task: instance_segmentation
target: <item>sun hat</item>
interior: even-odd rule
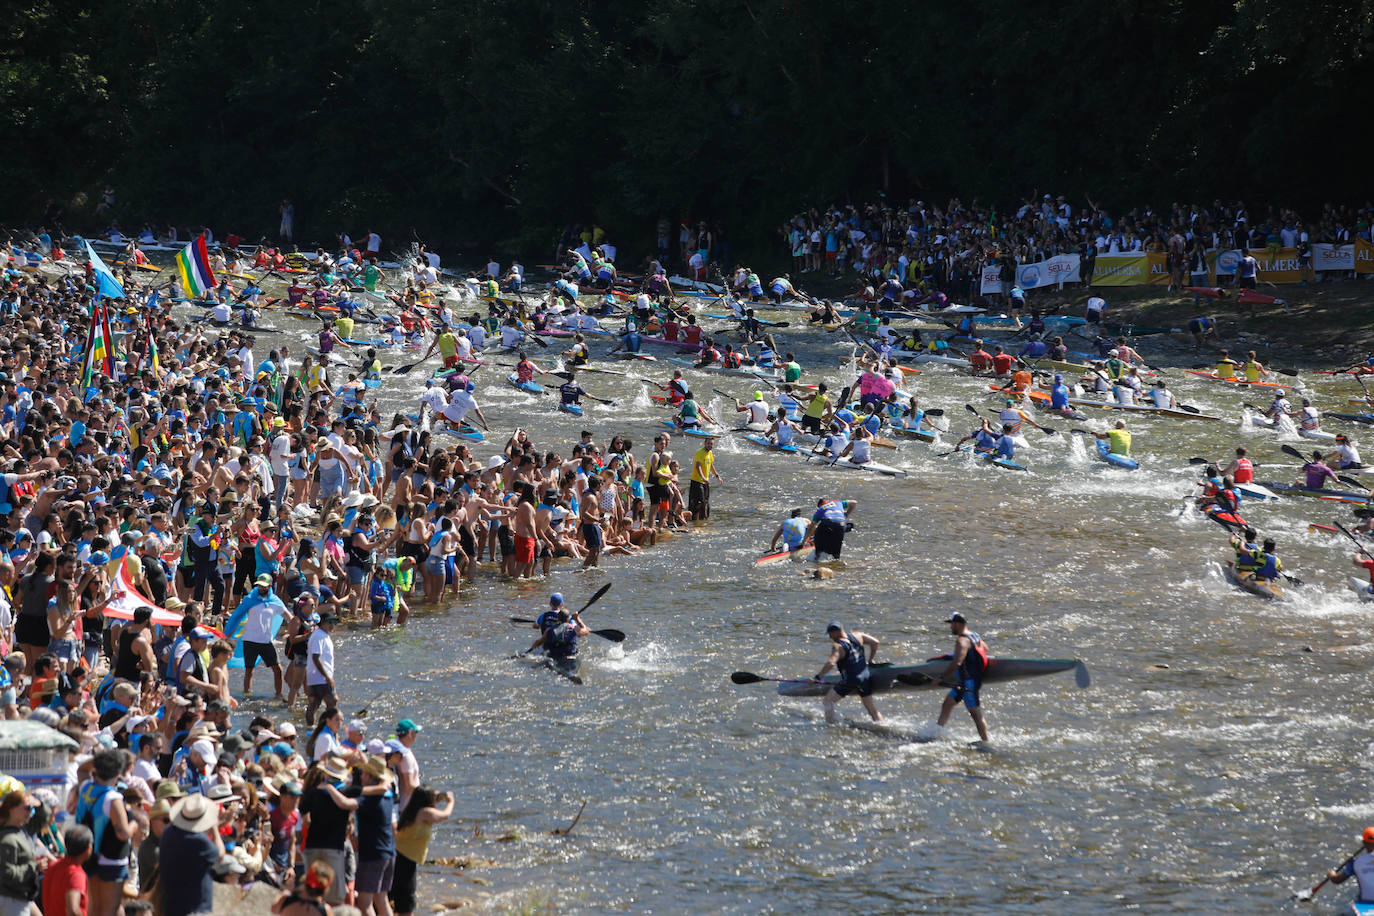
[[[335,780],[346,780],[349,776],[347,767],[344,758],[334,754],[330,754],[317,763],[326,775]]]
[[[408,718],[404,718],[398,722],[396,730],[398,737],[404,736],[412,732],[418,733],[423,731],[421,726],[413,720]]]
[[[197,794],[187,796],[177,803],[170,813],[172,825],[189,832],[198,833],[206,831],[217,823],[219,814],[219,805],[202,795]]]

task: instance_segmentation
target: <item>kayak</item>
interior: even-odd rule
[[[1070,327],[1086,326],[1086,318],[1062,315],[1048,315],[1041,318],[1046,325],[1057,325]],[[999,326],[1016,326],[1016,319],[1004,316],[989,317],[981,316],[976,319],[978,325]],[[1029,319],[1025,319],[1020,323],[1023,327],[1027,324]]]
[[[1356,504],[1362,504],[1366,502],[1368,495],[1351,491],[1341,491],[1322,489],[1311,489],[1304,486],[1274,482],[1261,482],[1262,485],[1279,494],[1308,496],[1321,499]]]
[[[746,441],[756,444],[768,449],[785,453],[796,454],[801,451],[796,446],[791,444],[782,446],[775,444],[765,437],[760,435],[750,435],[744,437]]]
[[[669,420],[664,420],[661,425],[684,435],[703,439],[708,438],[714,438],[719,435],[719,431],[709,431],[703,428],[691,429],[686,429]]]
[[[862,464],[854,462],[848,458],[831,459],[819,456],[824,466],[868,471],[894,477],[907,477],[907,472],[898,468],[877,462],[871,461]]]
[[[764,370],[745,367],[737,368],[729,368],[718,365],[697,366],[696,363],[686,360],[670,358],[668,361],[699,371],[758,379],[763,378],[776,378],[775,373]]]
[[[1359,414],[1331,413],[1329,412],[1325,414],[1326,417],[1364,424],[1374,424],[1374,414],[1367,413]]]
[[[1068,400],[1070,405],[1089,407],[1127,412],[1150,413],[1159,416],[1177,419],[1185,419],[1209,421],[1221,421],[1221,417],[1188,411],[1172,407],[1157,407],[1150,405],[1122,405],[1117,403],[1070,396]],[[1052,400],[1051,396],[1046,392],[1035,389],[1022,393],[1033,400],[1049,404]],[[988,390],[1002,392],[1001,386],[989,385]]]
[[[1312,430],[1297,428],[1297,434],[1304,438],[1321,441],[1333,441],[1337,438],[1335,434],[1320,430]],[[1251,421],[1253,425],[1271,429],[1276,427],[1276,420],[1258,415],[1251,415]]]
[[[936,353],[892,350],[893,357],[903,358],[904,353],[911,353],[910,362],[918,364],[927,364],[925,363],[953,365],[967,368],[970,364],[968,358],[952,356]]]
[[[1285,596],[1283,589],[1275,583],[1272,584],[1248,575],[1241,575],[1236,572],[1231,561],[1227,561],[1223,567],[1224,574],[1230,583],[1256,596],[1272,600],[1283,600]]]
[[[1068,361],[1045,358],[1034,359],[1027,362],[1033,368],[1085,374],[1091,371],[1092,367],[1086,364],[1077,363]]]
[[[1128,337],[1149,336],[1176,333],[1182,333],[1183,329],[1175,327],[1145,326],[1113,324],[1104,325],[1109,334]]]
[[[450,427],[446,424],[434,430],[437,433],[445,433],[453,435],[466,440],[476,442],[485,441],[485,437],[481,431],[473,427],[465,425],[461,428],[457,429]]]
[[[1004,469],[1013,470],[1027,471],[1028,467],[1006,458],[999,456],[994,452],[990,451],[978,450],[973,454],[991,464]],[[957,450],[966,453],[970,452],[970,446],[962,446]]]
[[[537,383],[532,381],[524,382],[520,382],[517,375],[512,374],[506,377],[506,382],[513,387],[530,394],[543,394],[545,389]]]
[[[934,441],[937,435],[936,431],[925,429],[911,429],[893,426],[888,429],[893,434],[916,439],[928,443]]]
[[[1239,377],[1225,378],[1218,377],[1215,371],[1188,369],[1187,374],[1215,381],[1219,381],[1248,386],[1281,389],[1298,386],[1296,382],[1288,384],[1264,381],[1260,380],[1252,381]]]
[[[1374,601],[1374,587],[1369,582],[1356,577],[1350,577],[1349,582],[1350,586],[1357,592],[1362,601]]]
[[[682,340],[670,340],[660,337],[641,336],[641,343],[656,344],[675,348],[680,350],[695,351],[700,349],[700,343],[688,343]]]
[[[584,416],[584,410],[580,405],[571,403],[560,403],[558,407],[559,410],[574,416]]]
[[[993,658],[988,661],[983,677],[983,684],[1003,682],[1070,671],[1074,671],[1077,686],[1084,688],[1090,685],[1090,676],[1084,662],[1074,659],[1013,659]],[[919,665],[902,666],[879,664],[869,665],[870,685],[874,694],[905,689],[945,689],[952,685],[935,681],[948,665],[948,659],[938,658]],[[819,682],[808,679],[789,680],[779,684],[778,693],[783,696],[794,697],[824,696],[840,679],[837,675],[831,675]]]
[[[1229,531],[1241,530],[1248,526],[1247,522],[1236,513],[1225,511],[1216,505],[1211,505],[1202,510],[1207,517]]]
[[[759,557],[753,562],[756,567],[776,564],[781,562],[802,559],[807,552],[805,546],[795,551],[784,550]]]
[[[1110,452],[1108,443],[1104,440],[1097,440],[1096,445],[1098,454],[1101,459],[1114,466],[1129,470],[1138,469],[1139,463],[1128,456],[1121,455]]]
[[[1265,501],[1276,501],[1280,499],[1279,495],[1275,493],[1272,490],[1253,482],[1235,484],[1234,488],[1243,495],[1249,498]]]

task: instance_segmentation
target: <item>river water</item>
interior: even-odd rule
[[[1226,418],[1221,424],[1129,417],[1141,470],[1121,472],[1089,457],[1081,437],[1031,432],[1024,475],[941,453],[972,424],[962,406],[999,407],[981,382],[933,365],[910,386],[954,426],[934,447],[910,441],[875,456],[909,471],[906,480],[824,468],[725,436],[720,442],[712,520],[635,558],[608,558],[590,574],[559,564],[548,581],[514,584],[486,571],[454,607],[418,611],[405,629],[344,635],[338,649],[345,712],[367,704],[376,730],[406,714],[425,725],[418,751],[426,780],[457,793],[459,818],[438,832],[433,854],[495,858],[491,891],[532,888],[558,912],[721,913],[983,911],[1034,913],[1297,911],[1288,897],[1351,852],[1374,809],[1368,793],[1371,742],[1368,610],[1347,587],[1352,544],[1307,530],[1308,521],[1350,520],[1348,506],[1296,497],[1242,511],[1278,543],[1287,568],[1307,582],[1288,603],[1266,603],[1227,584],[1216,563],[1228,556],[1224,531],[1180,505],[1196,476],[1189,455],[1227,456],[1237,443],[1275,467],[1257,478],[1291,480],[1294,471],[1273,433],[1241,425],[1241,402],[1263,403],[1264,395],[1168,372],[1181,400]],[[961,707],[942,735],[933,726],[940,694],[917,690],[877,697],[892,734],[824,724],[818,701],[783,699],[767,684],[732,686],[735,669],[780,677],[809,676],[826,659],[831,618],[881,638],[880,659],[910,664],[951,649],[945,615],[960,610],[1001,657],[1083,658],[1095,680],[1081,691],[1068,674],[987,687],[983,699],[994,741],[985,751]],[[495,367],[478,374],[478,398],[497,433],[472,450],[485,458],[516,424],[565,455],[581,429],[631,435],[642,460],[663,417],[631,378],[581,377],[589,391],[625,401],[575,419],[501,384]],[[533,631],[507,623],[509,614],[535,616],[556,589],[574,606],[607,581],[614,587],[587,615],[589,625],[625,629],[624,648],[589,638],[581,688],[509,656],[528,645]],[[842,565],[832,582],[806,578],[803,566],[751,567],[789,508],[813,506],[819,495],[859,500]],[[842,386],[851,348],[843,336],[792,327],[777,336],[817,378]],[[421,369],[380,389],[384,408],[413,407],[424,376]],[[1195,357],[1157,337],[1134,342],[1149,357],[1183,367]],[[1320,379],[1318,406],[1343,411],[1353,383]],[[752,392],[745,380],[687,373],[696,391]],[[1316,912],[1335,912],[1351,898],[1349,886],[1324,890]],[[1104,427],[1109,414],[1090,410],[1091,422],[1049,421],[1055,428]],[[303,343],[313,325],[272,316]],[[666,380],[671,363],[629,367]],[[734,406],[711,394],[707,411],[730,416]],[[677,437],[673,446],[685,466],[696,447]],[[434,902],[433,871],[422,884],[422,909]],[[553,836],[587,802],[571,837]],[[851,718],[864,716],[852,698],[840,707]]]

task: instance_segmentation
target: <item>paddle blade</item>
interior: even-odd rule
[[[417,362],[413,363],[395,367],[393,370],[393,374],[406,374],[413,370],[420,363]]]
[[[508,619],[513,623],[528,624],[532,624],[536,623],[535,619],[513,616]]]
[[[1192,405],[1178,404],[1178,408],[1185,411],[1196,414],[1200,414],[1201,413],[1200,409]]]
[[[1194,456],[1196,457],[1190,457],[1188,463],[1191,465],[1205,465],[1210,463],[1207,458]]]
[[[1281,369],[1272,370],[1286,376],[1295,377],[1299,375],[1299,370],[1292,368],[1281,368]]]
[[[1080,689],[1088,688],[1091,684],[1091,676],[1086,666],[1082,661],[1078,661],[1074,669],[1075,684]]]
[[[945,413],[944,409],[936,408],[924,411],[927,416],[939,417],[943,417]]]
[[[1281,446],[1281,451],[1304,462],[1308,459],[1292,446],[1286,444]]]
[[[978,410],[971,405],[966,403],[964,406],[966,411],[976,416],[980,416]]]
[[[594,635],[615,643],[623,642],[626,638],[626,634],[622,631],[615,629],[600,629],[591,631]]]
[[[747,685],[761,682],[766,679],[751,672],[738,671],[731,674],[730,678],[733,683],[737,685]]]
[[[610,590],[612,583],[607,582],[593,595],[581,609],[579,613],[584,612],[594,604]]]

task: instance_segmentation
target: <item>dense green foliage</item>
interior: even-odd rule
[[[92,226],[91,206],[110,183],[126,230],[145,219],[270,235],[282,197],[296,201],[299,240],[374,227],[391,241],[419,234],[433,244],[520,239],[544,249],[567,221],[597,221],[631,251],[650,245],[658,215],[719,217],[747,247],[795,209],[874,195],[979,198],[1011,204],[1038,188],[1120,206],[1222,196],[1298,205],[1360,197],[1366,152],[1359,99],[1371,76],[1374,2],[1162,0],[985,0],[981,3],[825,3],[814,0],[664,0],[656,4],[551,0],[344,0],[283,3],[150,0],[95,5],[69,0],[27,0],[0,52],[0,212],[8,223],[62,215],[71,227]]]

